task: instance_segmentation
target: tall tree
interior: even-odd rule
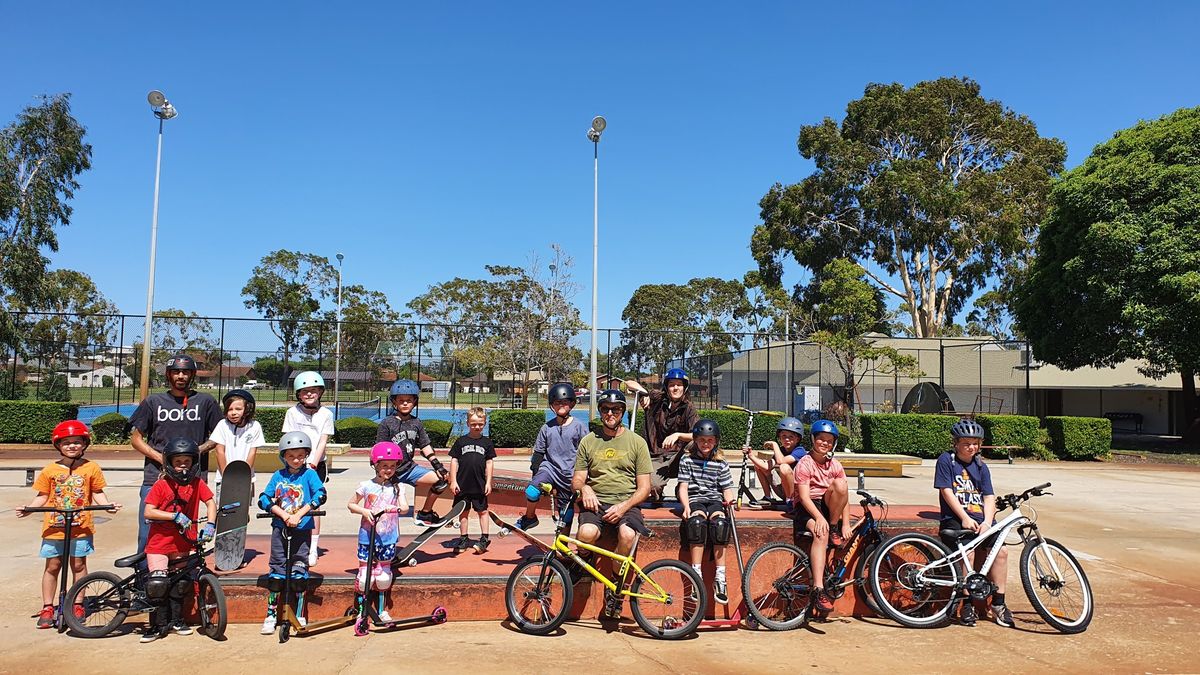
[[[862,98],[851,102],[841,123],[827,117],[821,124],[802,127],[797,144],[801,155],[816,162],[816,172],[796,185],[775,184],[760,202],[762,222],[756,229],[750,244],[765,282],[781,284],[784,257],[790,256],[800,265],[815,272],[833,258],[847,257],[860,263],[873,284],[906,306],[915,337],[936,336],[941,326],[952,321],[967,300],[1010,260],[1027,252],[1042,216],[1052,179],[1062,170],[1066,148],[1060,140],[1040,137],[1032,120],[980,95],[980,86],[969,79],[942,78],[906,88],[900,84],[869,84]]]
[[[21,341],[41,357],[56,361],[63,359],[73,352],[78,355],[94,351],[108,345],[115,325],[118,308],[103,295],[87,275],[72,270],[61,269],[48,272],[40,281],[42,287],[36,293],[37,305],[27,305],[24,298],[14,293],[7,298],[8,309],[15,313],[13,320],[20,329]]]
[[[1200,251],[1200,108],[1191,108],[1119,132],[1109,141],[1096,147],[1082,165],[1066,173],[1051,192],[1051,207],[1038,239],[1037,255],[1016,288],[1013,309],[1038,358],[1065,368],[1110,366],[1128,359],[1144,359],[1141,371],[1148,376],[1181,375],[1186,418],[1193,421],[1187,440],[1200,443],[1200,410],[1197,403],[1195,377],[1200,365]]]
[[[646,284],[635,290],[622,313],[622,319],[626,324],[619,353],[621,359],[628,368],[640,373],[652,368],[656,372],[663,372],[669,361],[685,356],[711,355],[727,353],[741,347],[747,320],[752,320],[754,310],[740,281],[707,277],[690,279],[686,284]]]
[[[77,176],[90,168],[92,146],[84,141],[86,130],[70,113],[69,94],[42,97],[40,104],[25,109],[14,122],[0,130],[0,261],[0,300],[6,307],[11,297],[29,308],[41,305],[46,287],[43,280],[48,262],[42,250],[57,251],[58,243],[55,228],[68,226],[73,211],[70,202],[79,186]],[[0,310],[0,339],[12,343],[16,328],[8,312]]]
[[[321,309],[323,300],[329,299],[336,290],[337,270],[325,256],[280,249],[269,253],[263,257],[242,290],[246,307],[257,311],[269,320],[272,331],[280,341],[280,350],[286,367],[292,355],[303,347],[311,321]]]

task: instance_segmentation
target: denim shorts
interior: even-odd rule
[[[431,469],[426,468],[420,465],[414,464],[409,470],[402,475],[397,477],[396,480],[415,487],[420,479],[427,474],[432,473]]]
[[[82,558],[87,556],[94,552],[93,540],[92,536],[72,538],[72,556],[78,558]],[[64,548],[64,539],[43,539],[40,554],[40,558],[57,558],[62,555]]]

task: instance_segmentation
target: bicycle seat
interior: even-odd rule
[[[979,534],[971,530],[963,529],[952,529],[948,528],[940,530],[940,534],[943,541],[965,543],[975,539]]]
[[[146,554],[143,552],[124,557],[115,561],[114,566],[118,568],[131,568],[145,560]]]

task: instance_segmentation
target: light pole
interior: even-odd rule
[[[594,189],[593,256],[592,300],[591,335],[590,371],[589,388],[589,419],[595,419],[597,415],[597,348],[598,334],[597,330],[598,280],[598,144],[602,134],[606,127],[606,119],[602,116],[597,116],[592,120],[591,127],[587,133],[587,138],[594,143]]]
[[[339,410],[340,371],[341,351],[342,344],[341,340],[342,320],[342,264],[345,256],[340,252],[335,255],[338,262],[337,305],[337,315],[335,361],[334,394],[335,418],[336,420]]]
[[[155,90],[148,93],[147,99],[152,108],[152,112],[159,121],[151,233],[148,284],[141,368],[140,373],[140,399],[144,400],[148,395],[149,383],[150,354],[153,296],[154,290],[160,178],[164,122],[177,116],[177,109],[169,102],[161,91]]]

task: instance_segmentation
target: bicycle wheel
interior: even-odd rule
[[[677,560],[661,559],[648,564],[631,584],[630,609],[635,620],[642,629],[653,637],[663,639],[676,639],[692,634],[704,617],[707,604],[707,594],[701,578],[692,567]],[[665,601],[636,595],[658,596],[661,590],[666,596]]]
[[[557,629],[567,618],[573,599],[573,586],[564,564],[554,557],[534,557],[522,561],[511,573],[506,585],[506,607],[509,618],[521,632],[534,635],[545,635]]]
[[[1063,633],[1071,634],[1083,632],[1089,626],[1093,613],[1093,597],[1090,584],[1083,570],[1073,555],[1064,547],[1054,540],[1046,539],[1042,545],[1030,540],[1025,546],[1021,558],[1020,574],[1024,590],[1033,607],[1046,622]]]
[[[74,603],[82,605],[84,609],[84,618],[77,617],[73,611],[64,612],[64,617],[69,628],[77,635],[88,638],[99,638],[109,634],[123,623],[128,614],[132,596],[132,591],[118,576],[110,572],[101,571],[88,574],[77,581],[70,589],[67,597],[72,598]]]
[[[956,566],[944,561],[950,553],[937,538],[917,533],[906,533],[894,536],[881,545],[870,565],[869,581],[873,595],[884,615],[908,627],[925,628],[942,626],[947,622],[955,603],[959,575]]]
[[[870,569],[870,563],[878,549],[880,544],[876,541],[866,544],[860,552],[854,568],[855,586],[857,595],[875,616],[881,616],[882,612],[872,592],[868,578]]]
[[[197,610],[201,623],[201,632],[213,639],[220,639],[224,634],[226,628],[228,616],[226,606],[226,598],[215,575],[209,573],[201,574],[198,582],[197,601]]]
[[[794,629],[806,620],[810,606],[811,576],[808,556],[800,548],[788,543],[778,542],[765,545],[753,553],[747,564],[742,582],[743,595],[749,612],[758,623],[772,630],[780,631]]]

